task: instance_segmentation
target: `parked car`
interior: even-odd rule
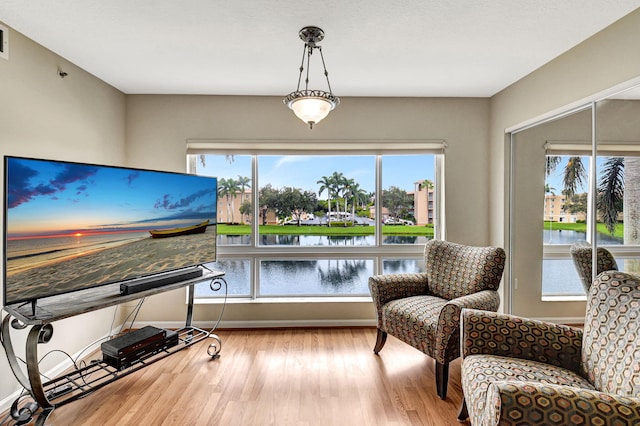
[[[386,219],[382,222],[386,225],[405,225],[412,226],[415,224],[412,221],[403,219],[390,217]]]

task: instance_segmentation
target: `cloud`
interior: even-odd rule
[[[274,170],[282,166],[293,163],[298,163],[305,162],[309,161],[310,157],[306,156],[284,156],[278,160],[274,166]]]
[[[172,201],[171,194],[166,194],[154,204],[154,208],[158,209],[163,208],[161,209],[173,210],[178,209],[189,208],[202,197],[209,196],[216,193],[215,188],[209,188],[194,193],[186,197],[180,199],[176,201]]]
[[[65,190],[67,185],[74,182],[87,180],[91,176],[95,175],[98,171],[98,167],[78,164],[65,164],[62,170],[55,178],[50,181],[50,183],[61,191]]]
[[[140,173],[137,171],[131,173],[126,177],[129,186],[138,178]]]
[[[10,209],[30,201],[34,198],[41,196],[51,196],[66,189],[68,184],[78,181],[83,181],[96,173],[99,168],[92,166],[85,166],[73,164],[65,164],[61,172],[51,179],[48,184],[42,183],[32,186],[31,180],[39,175],[38,171],[25,165],[18,160],[8,162],[8,176],[8,208]],[[78,194],[86,190],[86,185],[81,185],[77,187]]]

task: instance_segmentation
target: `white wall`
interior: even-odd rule
[[[0,156],[8,155],[60,159],[74,161],[113,164],[123,164],[125,157],[125,96],[120,92],[14,31],[9,31],[9,60],[0,59]],[[106,310],[55,323],[53,339],[47,345],[40,345],[39,351],[40,355],[57,348],[73,354],[97,338],[107,334],[112,323],[113,309]],[[0,350],[0,412],[10,404],[9,398],[19,389],[6,360],[4,350]],[[57,354],[48,358],[43,364],[42,372],[63,361],[63,357]],[[12,331],[21,347],[15,350],[20,353],[24,352],[25,331],[18,332]],[[57,73],[58,66],[69,74],[65,79],[60,78]],[[4,175],[3,164],[0,164],[0,175]],[[0,246],[0,258],[4,255]],[[3,214],[0,209],[0,221]]]
[[[509,156],[508,147],[505,137],[505,130],[549,113],[563,109],[568,105],[576,105],[593,98],[613,87],[621,85],[640,76],[640,56],[637,49],[640,44],[640,8],[491,98],[490,145],[491,165],[489,169],[490,190],[490,240],[492,244],[502,245],[508,249],[506,238],[508,195]],[[572,307],[572,315],[585,310],[581,307]],[[532,264],[531,268],[539,268],[538,264]]]
[[[640,40],[640,11],[636,11],[604,31],[490,99],[384,99],[348,98],[324,121],[311,132],[283,106],[279,98],[261,97],[161,96],[126,96],[13,31],[10,32],[9,61],[0,59],[0,154],[22,155],[180,171],[185,169],[185,140],[191,138],[232,138],[242,139],[297,138],[303,142],[315,139],[434,138],[447,140],[447,219],[449,240],[474,244],[505,244],[506,157],[504,129],[640,75],[640,56],[636,53]],[[258,304],[234,308],[225,313],[225,319],[353,319],[372,318],[371,304],[335,304],[277,306]],[[63,347],[72,353],[105,333],[111,318],[111,311],[105,310],[58,323],[54,340],[42,349]],[[145,320],[173,321],[184,319],[182,294],[169,293],[150,299],[143,313]],[[0,356],[0,403],[18,389],[16,382],[3,379],[12,376],[4,358]],[[199,306],[195,318],[214,318],[215,309]],[[62,80],[55,71],[60,65],[70,75]]]
[[[280,97],[233,97],[215,96],[131,95],[127,97],[127,159],[131,165],[144,168],[159,168],[178,171],[185,171],[186,140],[199,138],[239,140],[276,139],[300,140],[300,144],[315,144],[318,140],[383,139],[444,139],[447,143],[445,162],[447,239],[461,243],[482,245],[488,242],[488,186],[489,163],[488,150],[488,99],[440,98],[343,98],[341,105],[311,131],[284,106]],[[301,321],[367,321],[374,325],[375,313],[371,303],[262,303],[227,305],[224,321],[251,321],[255,323],[287,320],[291,324]],[[184,318],[184,290],[148,299],[138,318],[143,321],[159,318],[176,321]],[[210,306],[199,306],[195,312],[195,319],[212,321],[219,311]]]

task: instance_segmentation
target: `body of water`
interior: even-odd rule
[[[586,233],[582,232],[567,230],[543,230],[543,240],[544,244],[563,245],[570,245],[581,242],[586,242]],[[597,238],[598,243],[602,245],[622,245],[624,240],[606,234],[598,233]]]
[[[375,245],[375,236],[371,235],[365,236],[329,236],[307,235],[259,235],[260,245],[269,246],[353,246],[370,246]],[[383,244],[425,244],[429,238],[422,236],[383,236]],[[251,239],[250,235],[218,235],[217,245],[251,245]]]
[[[311,260],[261,260],[260,265],[260,296],[310,296],[333,295],[369,295],[368,278],[373,274],[373,261],[369,259],[313,259]],[[584,291],[579,277],[571,259],[549,259],[543,261],[543,282],[542,291],[544,295],[583,295]],[[309,246],[370,246],[375,244],[375,236],[357,236],[353,237],[335,236],[277,235],[263,235],[259,237],[262,245]],[[212,264],[215,269],[226,271],[226,279],[229,284],[229,295],[250,296],[251,260],[238,260],[223,260]],[[383,263],[383,273],[399,273],[424,271],[425,265],[423,259],[385,259]],[[587,240],[584,232],[552,230],[544,230],[543,241],[547,244],[569,245]],[[384,244],[426,244],[427,237],[384,236]],[[218,245],[249,245],[252,241],[249,235],[236,236],[228,235],[218,235]],[[608,245],[621,245],[623,240],[598,233],[598,243]],[[204,297],[216,295],[205,286],[198,286],[195,296]]]

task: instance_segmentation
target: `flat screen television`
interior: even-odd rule
[[[139,278],[162,276],[216,260],[217,178],[178,173],[40,159],[4,156],[4,241],[3,300],[5,306],[30,302],[34,308],[38,299]]]

